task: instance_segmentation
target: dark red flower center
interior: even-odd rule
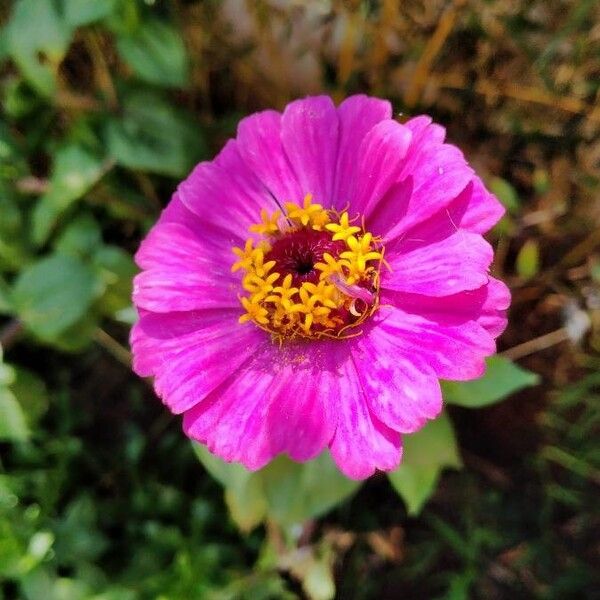
[[[332,241],[330,232],[324,231],[319,231],[308,229],[299,229],[285,234],[274,241],[270,250],[265,255],[265,263],[272,260],[276,262],[276,268],[283,278],[291,273],[293,286],[299,287],[305,282],[318,284],[321,272],[314,268],[315,263],[323,262],[323,257],[326,252],[336,259],[346,248],[345,242],[339,241]]]

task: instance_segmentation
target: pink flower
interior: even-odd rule
[[[494,251],[481,236],[501,218],[504,209],[483,185],[455,146],[444,143],[445,130],[426,116],[415,117],[403,125],[393,120],[389,102],[360,95],[347,98],[337,109],[328,96],[312,97],[290,103],[282,114],[269,110],[242,119],[237,134],[213,161],[201,163],[181,185],[135,256],[142,271],[135,279],[133,299],[141,317],[131,333],[135,371],[142,376],[153,376],[156,392],[173,413],[182,414],[184,432],[224,459],[258,470],[281,452],[300,462],[310,460],[327,448],[343,474],[358,479],[397,467],[401,459],[401,434],[414,432],[439,414],[443,405],[438,379],[468,380],[484,374],[484,358],[495,352],[495,338],[504,330],[510,297],[505,285],[488,274]]]

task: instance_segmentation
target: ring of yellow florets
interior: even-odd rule
[[[242,283],[245,294],[239,297],[245,312],[238,320],[242,323],[251,321],[281,341],[292,338],[346,338],[357,334],[356,328],[377,309],[380,270],[383,259],[383,249],[372,235],[351,221],[347,212],[337,213],[312,202],[312,196],[307,194],[302,206],[287,201],[284,210],[276,210],[270,214],[265,210],[261,210],[261,222],[253,225],[248,229],[260,239],[248,238],[244,248],[232,248],[238,259],[232,266],[232,272],[244,271]],[[311,265],[316,281],[298,281],[299,275],[287,272],[282,260],[277,261],[277,248],[290,241],[293,236],[307,239],[312,236],[336,251],[322,253],[322,260]]]

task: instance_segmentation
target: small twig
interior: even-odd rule
[[[581,261],[589,256],[596,247],[596,246],[600,245],[600,229],[595,229],[582,241],[573,248],[561,259],[560,264],[567,267],[576,265]]]
[[[499,354],[512,360],[518,359],[548,348],[569,339],[569,336],[566,328],[562,327],[554,331],[523,343],[513,347]]]
[[[141,190],[143,195],[151,202],[156,210],[160,211],[161,207],[160,199],[157,193],[154,185],[151,179],[144,173],[138,171],[134,171],[133,175],[137,182]]]
[[[405,95],[405,102],[408,107],[412,107],[417,104],[428,81],[431,69],[439,53],[448,37],[452,31],[458,14],[458,9],[464,2],[459,0],[455,0],[455,2],[445,9],[433,34],[428,40],[423,52],[420,57],[417,63],[412,81]]]
[[[512,485],[512,481],[508,475],[501,469],[489,461],[486,460],[477,455],[473,454],[462,449],[461,453],[465,463],[470,467],[480,472],[485,476],[493,483],[501,489],[509,489]]]
[[[502,97],[541,105],[571,113],[581,115],[588,121],[600,123],[600,109],[578,98],[570,96],[559,96],[537,87],[522,85],[517,83],[503,84],[498,84],[486,79],[479,79],[472,88],[475,93],[482,95],[488,99],[493,100]],[[463,90],[468,89],[470,85],[466,78],[461,73],[448,73],[444,74],[430,74],[427,84],[443,88]]]
[[[111,74],[100,43],[99,36],[95,31],[89,31],[85,37],[86,44],[93,59],[94,67],[94,74],[99,87],[103,92],[111,109],[118,109],[118,98]]]
[[[535,226],[552,221],[556,218],[566,214],[566,207],[559,206],[551,209],[540,210],[534,211],[522,216],[519,223],[522,228],[525,228]]]
[[[361,17],[360,13],[346,14],[347,20],[345,30],[341,40],[338,56],[337,67],[337,78],[340,89],[343,89],[352,74],[356,52],[357,32],[360,26],[358,21]]]
[[[48,189],[49,183],[47,179],[33,176],[26,176],[16,181],[15,187],[20,193],[40,195],[45,193]]]
[[[90,111],[99,111],[103,108],[101,103],[96,99],[92,97],[74,93],[66,90],[61,90],[57,92],[55,100],[55,105],[61,109],[77,111],[77,110]]]
[[[96,328],[94,335],[94,340],[120,362],[127,367],[131,369],[132,359],[131,352],[101,328]]]
[[[503,278],[504,269],[510,246],[510,240],[505,236],[501,236],[497,242],[496,251],[494,262],[494,275],[499,278]]]
[[[275,550],[277,555],[280,557],[285,555],[287,551],[284,535],[280,525],[271,519],[267,519],[265,524],[266,528],[266,536],[267,540]]]

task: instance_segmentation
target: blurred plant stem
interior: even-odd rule
[[[131,368],[132,358],[130,351],[111,336],[107,332],[100,328],[96,328],[94,335],[94,340],[103,348],[108,351],[111,355],[128,368]]]

